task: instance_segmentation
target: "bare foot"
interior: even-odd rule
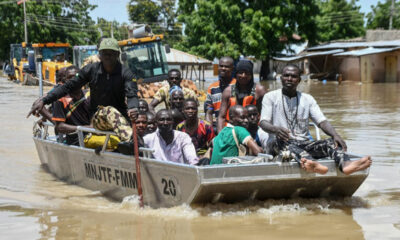
[[[358,160],[352,161],[347,161],[343,162],[343,173],[347,175],[348,175],[355,172],[363,170],[367,168],[372,164],[372,160],[370,156],[366,156]]]
[[[328,167],[325,166],[315,161],[309,160],[305,158],[302,158],[301,161],[301,166],[305,171],[310,172],[322,174],[326,174],[328,171]]]

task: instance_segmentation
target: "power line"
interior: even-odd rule
[[[56,23],[50,23],[46,21],[40,21],[29,20],[27,19],[28,22],[36,24],[45,24],[49,27],[57,28],[60,29],[64,29],[77,30],[85,32],[97,32],[97,30],[95,29],[82,28],[78,27],[67,26],[62,24]]]
[[[68,23],[60,21],[57,21],[45,19],[37,19],[29,17],[27,18],[31,21],[45,22],[49,24],[59,24],[65,26],[70,26],[74,27],[85,28],[90,27],[90,25],[83,25],[76,23]],[[92,26],[94,26],[93,24]]]

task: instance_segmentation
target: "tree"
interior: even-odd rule
[[[274,56],[290,44],[308,40],[312,45],[316,40],[315,23],[315,17],[318,13],[318,9],[313,0],[286,0],[284,1],[265,1],[267,2],[257,1],[249,4],[249,8],[245,9],[242,25],[242,38],[244,41],[244,50],[247,55],[252,55],[259,59],[268,60],[270,56]]]
[[[151,1],[153,0],[131,0],[128,6],[128,11],[130,19],[133,23],[142,24],[146,24],[151,26],[153,32],[159,34],[164,34],[165,40],[171,45],[173,45],[181,40],[182,34],[182,29],[181,25],[177,21],[177,16],[175,6],[175,0]]]
[[[318,12],[318,8],[314,0],[274,0],[270,1],[254,0],[218,0],[214,1],[196,0],[179,0],[179,19],[186,24],[184,41],[178,46],[183,49],[210,59],[227,55],[238,58],[241,54],[247,56],[251,55],[262,60],[264,66],[268,63],[269,58],[276,55],[290,43],[298,42],[299,38],[292,38],[295,34],[300,36],[302,41],[308,40],[314,42],[316,36],[315,27],[315,17]],[[264,67],[265,71],[262,74],[261,78],[265,78],[268,73],[268,67]]]
[[[371,12],[366,15],[367,19],[367,28],[370,29],[374,29],[378,28],[389,29],[389,24],[391,12],[391,0],[386,0],[386,1],[382,3],[379,0],[376,6],[371,6],[372,10]],[[399,13],[400,9],[400,2],[395,2],[393,13],[393,21],[392,25],[393,29],[400,29],[400,17]]]
[[[96,42],[98,35],[97,31],[94,27],[94,23],[89,16],[89,11],[97,6],[89,4],[87,0],[61,0],[57,3],[44,1],[43,2],[27,1],[26,4],[27,20],[28,40],[30,43],[57,42],[67,42],[72,45],[85,44],[87,38],[91,42]],[[0,33],[2,37],[0,40],[1,49],[0,50],[0,59],[7,59],[9,55],[9,48],[11,43],[20,43],[24,41],[24,23],[23,5],[19,5],[15,2],[3,4],[0,4]]]
[[[360,7],[356,5],[357,0],[345,1],[347,0],[321,0],[318,5],[320,9],[320,14],[316,17],[317,23],[318,40],[324,42],[333,40],[338,39],[346,39],[363,36],[365,34],[364,23],[364,14],[360,12]]]
[[[158,18],[160,10],[160,6],[158,6],[156,2],[147,0],[131,0],[129,4],[128,5],[128,11],[130,20],[134,23],[144,23],[148,24],[157,23],[159,22]]]
[[[196,8],[188,6],[188,2],[184,1],[180,1],[179,4],[186,4],[190,12],[185,12],[185,10],[181,9],[181,15],[177,18],[186,24],[185,29],[186,36],[183,42],[178,47],[189,52],[203,56],[210,59],[227,55],[237,58],[240,56],[243,44],[241,36],[241,27],[242,15],[240,7],[236,4],[228,4],[225,0],[208,1],[200,0],[195,3],[191,0],[190,2],[197,5]]]
[[[97,21],[96,28],[100,31],[103,36],[107,37],[111,37],[111,32],[113,32],[113,37],[118,40],[128,39],[128,28],[126,23],[122,23],[122,24],[116,21],[107,21],[106,19],[102,18],[98,18]]]

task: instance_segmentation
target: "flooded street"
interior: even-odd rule
[[[34,118],[25,118],[33,101],[37,98],[39,91],[37,87],[20,86],[0,77],[0,121],[2,128],[0,143],[0,227],[1,239],[400,239],[400,84],[393,83],[377,84],[362,84],[351,82],[343,82],[341,86],[334,82],[329,82],[325,85],[320,82],[305,82],[300,86],[300,90],[312,94],[331,123],[346,141],[349,152],[372,156],[373,162],[368,178],[351,198],[329,200],[321,199],[272,200],[260,202],[198,206],[182,206],[166,209],[140,209],[137,199],[127,198],[122,203],[112,201],[99,194],[58,180],[41,168],[32,137],[32,129]],[[279,88],[279,83],[267,82],[270,90]]]

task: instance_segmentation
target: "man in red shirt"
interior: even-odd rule
[[[186,118],[186,120],[182,122],[178,125],[176,129],[180,131],[186,132],[191,138],[196,150],[197,155],[201,158],[207,151],[207,150],[211,144],[211,142],[215,135],[212,125],[208,122],[204,120],[198,119],[198,104],[196,100],[192,99],[187,99],[184,103],[183,112]]]

